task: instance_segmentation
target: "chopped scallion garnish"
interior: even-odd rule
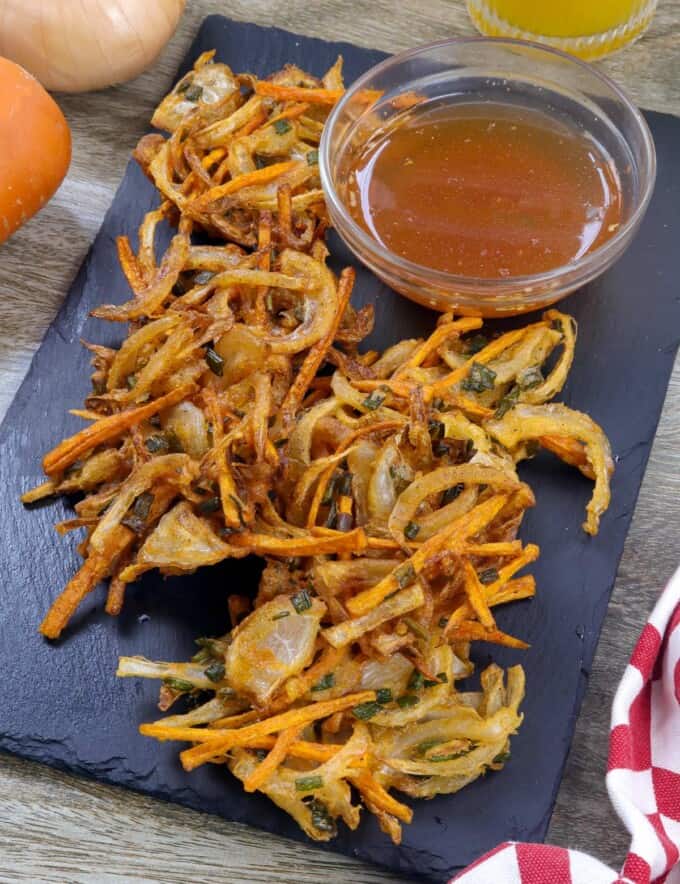
[[[291,597],[291,602],[297,614],[301,614],[312,607],[312,603],[309,595],[306,590],[302,590]]]
[[[482,393],[488,390],[493,390],[495,383],[496,373],[485,365],[473,361],[467,377],[462,381],[461,386],[462,389],[469,392]]]
[[[221,377],[223,375],[224,361],[220,355],[211,347],[207,347],[205,353],[205,358],[209,368],[216,375]]]
[[[303,792],[307,792],[322,788],[323,786],[323,778],[319,775],[311,775],[309,776],[296,778],[295,783],[296,791]]]
[[[317,692],[327,690],[333,687],[335,683],[335,676],[332,672],[326,674],[315,684],[311,688],[311,692]]]

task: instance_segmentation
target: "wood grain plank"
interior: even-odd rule
[[[136,140],[143,132],[155,102],[168,85],[203,16],[214,12],[329,39],[340,39],[389,51],[472,31],[463,3],[452,0],[410,0],[396,4],[387,0],[232,0],[228,3],[192,0],[177,33],[156,64],[132,84],[82,96],[57,96],[73,131],[74,157],[69,176],[50,205],[1,248],[0,415],[4,414],[106,211]],[[229,823],[12,758],[0,757],[0,882],[162,882],[177,884],[214,879],[227,882],[281,882],[393,882],[399,879],[342,857],[301,846]],[[629,535],[548,839],[591,852],[617,867],[624,857],[629,838],[608,804],[604,787],[609,710],[613,693],[639,631],[661,587],[678,563],[676,548],[680,518],[680,362],[675,371]],[[654,24],[642,40],[599,65],[645,107],[680,114],[680,0],[661,2]]]

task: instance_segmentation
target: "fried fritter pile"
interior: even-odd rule
[[[588,416],[551,401],[564,386],[574,354],[576,331],[572,318],[552,309],[539,321],[495,337],[485,337],[480,319],[442,315],[429,338],[404,340],[382,353],[359,350],[373,323],[373,310],[351,306],[352,269],[336,278],[326,265],[325,214],[314,154],[326,112],[341,92],[340,60],[321,82],[291,66],[265,82],[234,74],[205,54],[158,107],[153,121],[171,136],[146,136],[135,153],[161,192],[162,203],[141,223],[137,253],[123,236],[117,246],[132,293],[129,302],[97,308],[96,317],[128,324],[128,335],[118,350],[93,344],[93,390],[79,414],[89,424],[44,456],[45,483],[23,497],[27,503],[52,494],[82,493],[74,518],[57,526],[61,533],[83,527],[82,566],[46,615],[40,629],[48,638],[58,638],[84,596],[109,577],[107,612],[119,613],[127,585],[152,568],[173,576],[253,553],[267,562],[255,597],[233,593],[228,600],[232,628],[224,637],[198,639],[200,650],[189,663],[155,663],[138,657],[120,660],[119,675],[162,679],[160,707],[165,711],[181,696],[194,700],[194,709],[141,727],[145,735],[193,743],[180,755],[187,771],[207,762],[226,764],[248,791],[260,790],[293,816],[310,838],[328,841],[340,820],[356,829],[362,803],[396,843],[413,813],[390,790],[421,798],[456,791],[486,771],[502,768],[521,717],[524,677],[521,667],[484,669],[479,691],[458,690],[456,682],[473,674],[469,645],[476,640],[526,648],[496,625],[495,606],[534,595],[534,578],[517,575],[540,551],[516,538],[524,512],[535,503],[530,487],[517,477],[516,464],[543,446],[595,481],[584,529],[594,535],[608,502],[612,461],[605,435]],[[168,221],[178,229],[160,261],[155,256],[158,226]],[[197,245],[206,234],[223,242]]]

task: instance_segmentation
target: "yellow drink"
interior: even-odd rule
[[[492,36],[512,37],[542,42],[587,59],[598,58],[624,46],[636,39],[647,27],[653,15],[658,0],[467,0],[468,9],[473,22],[482,33]]]

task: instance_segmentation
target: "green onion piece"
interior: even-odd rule
[[[211,661],[212,657],[208,649],[206,648],[201,648],[198,652],[191,657],[191,661],[196,663],[203,664],[207,664]]]
[[[145,446],[150,453],[158,453],[160,452],[165,453],[169,451],[170,445],[168,440],[164,434],[153,434],[146,438],[145,442]]]
[[[394,572],[394,576],[401,590],[416,580],[416,572],[414,567],[410,562],[403,565]]]
[[[315,797],[309,806],[312,824],[318,831],[335,834],[337,830],[335,823],[328,810],[325,804],[324,804]]]
[[[442,421],[431,419],[428,423],[428,428],[430,436],[433,441],[443,439],[445,431],[445,426]]]
[[[271,617],[272,622],[273,621],[277,621],[285,618],[289,616],[290,616],[290,612],[285,610],[280,612],[279,612]]]
[[[148,517],[151,506],[154,500],[154,495],[150,492],[144,492],[137,497],[133,506],[134,515],[143,520],[144,520]]]
[[[184,449],[181,442],[179,438],[173,430],[169,430],[164,433],[168,441],[170,453],[183,453]]]
[[[358,705],[353,708],[353,714],[357,719],[365,721],[370,719],[381,711],[381,705],[375,701],[369,701]]]
[[[277,134],[281,135],[285,134],[291,130],[291,124],[285,119],[279,119],[274,122],[274,128]]]
[[[172,690],[181,693],[188,692],[194,690],[194,685],[190,682],[182,679],[171,677],[163,678],[163,684]]]
[[[531,389],[540,385],[544,382],[544,377],[539,366],[531,366],[521,371],[517,376],[517,384],[521,390],[526,390]]]
[[[203,92],[203,88],[198,85],[193,85],[184,91],[185,96],[186,100],[193,102],[197,102],[201,99]]]
[[[291,602],[297,614],[301,614],[312,607],[312,603],[309,595],[306,590],[302,590],[291,597]]]
[[[410,484],[411,480],[410,475],[406,469],[406,468],[400,465],[393,465],[389,467],[389,474],[394,484],[395,490],[398,494],[405,489]]]
[[[458,484],[445,490],[442,496],[441,505],[445,506],[454,501],[458,497],[465,487],[463,483],[458,483]]]
[[[396,702],[400,708],[409,708],[414,706],[419,703],[419,697],[411,694],[407,694],[397,698]]]
[[[323,787],[323,778],[318,775],[312,775],[310,776],[296,778],[295,783],[296,791],[303,792],[313,791]]]
[[[310,150],[306,156],[307,164],[311,166],[314,165],[318,165],[318,150]]]
[[[216,375],[221,377],[223,375],[224,361],[212,347],[207,347],[205,353],[205,358],[209,368]]]
[[[423,755],[430,749],[437,745],[442,743],[442,739],[430,739],[423,742],[417,745],[416,750],[419,754]]]
[[[447,761],[454,760],[468,754],[468,751],[461,752],[448,754],[435,755],[429,756],[427,760],[434,763],[446,762]]]
[[[429,637],[427,632],[417,621],[412,618],[408,616],[403,616],[403,621],[413,633],[422,639],[427,641]]]
[[[207,515],[219,511],[221,507],[221,499],[217,496],[213,496],[199,503],[197,508],[199,513]]]
[[[448,683],[448,677],[446,673],[444,672],[440,672],[436,674],[439,681],[439,683]]]
[[[328,528],[334,528],[336,520],[338,514],[336,501],[334,497],[331,502],[329,511],[326,519],[325,526]]]
[[[424,688],[429,688],[440,685],[442,683],[438,680],[425,679],[423,684]]]
[[[332,502],[334,496],[336,484],[340,476],[340,474],[336,472],[331,477],[326,486],[321,503],[324,506],[329,506]]]
[[[499,574],[496,568],[487,568],[478,574],[479,582],[485,585],[488,585],[493,583],[499,579]]]
[[[207,667],[204,671],[205,676],[212,682],[216,683],[222,681],[225,675],[225,668],[224,664],[218,661],[216,661]]]
[[[418,670],[414,669],[410,676],[407,687],[408,685],[409,690],[420,690],[424,686],[425,678],[423,674]]]
[[[316,684],[312,686],[311,691],[314,692],[323,691],[329,689],[333,687],[335,683],[335,675],[331,672],[323,676]]]
[[[410,520],[404,528],[404,535],[408,540],[412,540],[416,537],[420,530],[420,526],[416,523]]]
[[[470,355],[474,355],[488,345],[488,338],[482,334],[477,334],[467,341],[467,353]]]
[[[192,78],[189,77],[178,84],[176,88],[176,93],[183,93],[187,91],[191,86],[193,82]]]
[[[510,759],[510,751],[504,751],[495,756],[492,763],[497,764],[503,764]]]
[[[385,402],[386,395],[374,389],[363,402],[363,406],[369,410],[375,410],[381,406]]]
[[[381,705],[388,704],[386,703],[392,702],[393,698],[392,690],[388,688],[381,688],[376,690],[376,702]]]
[[[469,392],[482,393],[487,390],[493,390],[494,388],[496,373],[483,364],[473,362],[470,368],[468,375],[461,384],[462,389]]]
[[[519,399],[519,388],[515,385],[501,400],[494,414],[495,419],[500,419],[512,408],[516,405]]]

